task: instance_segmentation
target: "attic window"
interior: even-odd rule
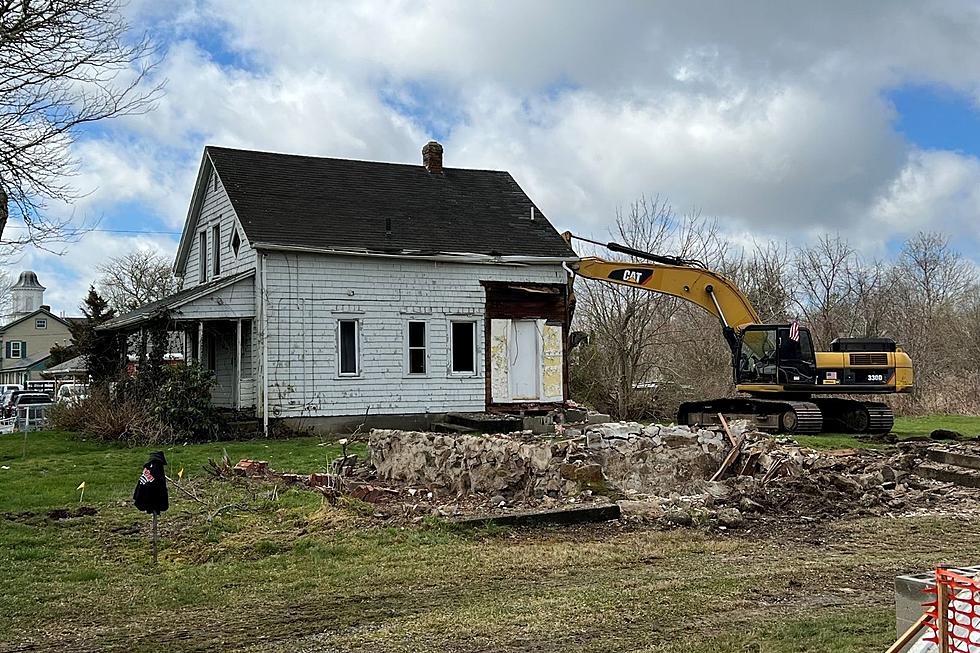
[[[212,172],[211,179],[211,183],[212,191],[216,191],[218,186],[218,180],[216,172]]]
[[[241,239],[238,231],[236,227],[233,231],[231,242],[231,247],[236,258],[238,257],[241,244]]]
[[[47,318],[40,318],[35,320],[35,328],[39,330],[46,329],[47,327]]]

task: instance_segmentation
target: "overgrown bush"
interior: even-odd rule
[[[211,390],[214,384],[214,375],[197,364],[187,365],[164,366],[160,373],[160,384],[155,394],[148,399],[152,415],[160,424],[166,424],[179,438],[198,440],[215,438],[223,423],[211,399]]]
[[[154,373],[153,378],[136,376],[119,381],[111,388],[94,388],[89,398],[80,402],[55,406],[49,414],[53,427],[63,430],[78,432],[100,440],[123,442],[131,446],[171,443],[181,441],[204,441],[218,438],[222,431],[223,422],[211,399],[210,392],[214,382],[214,375],[197,365],[176,365],[163,368]]]
[[[55,405],[48,414],[53,426],[58,429],[82,433],[86,436],[104,441],[122,442],[130,446],[136,446],[171,443],[179,439],[169,427],[153,417],[149,411],[145,402],[134,400],[113,400],[105,389],[95,389],[88,399],[77,402]]]

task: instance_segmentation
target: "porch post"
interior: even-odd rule
[[[242,375],[242,319],[236,319],[236,338],[235,391],[234,404],[236,409],[241,409],[241,389],[240,387]]]
[[[203,321],[198,321],[198,331],[197,354],[197,361],[198,365],[201,365],[203,361],[204,331],[204,326]]]

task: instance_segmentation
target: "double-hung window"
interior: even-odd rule
[[[411,375],[425,375],[427,372],[427,342],[426,323],[423,321],[408,321],[407,326],[406,340],[407,348],[406,355],[407,373]]]
[[[451,326],[451,373],[460,375],[475,374],[477,369],[476,338],[476,321],[452,321]]]
[[[360,350],[359,335],[359,321],[351,319],[338,320],[338,372],[340,376],[356,376],[360,374],[359,357]]]
[[[8,358],[13,359],[19,359],[23,358],[23,346],[21,341],[10,341],[8,347],[9,351]]]

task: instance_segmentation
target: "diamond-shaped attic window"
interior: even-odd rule
[[[241,244],[241,239],[239,233],[236,228],[233,233],[231,244],[235,257],[238,256]]]

